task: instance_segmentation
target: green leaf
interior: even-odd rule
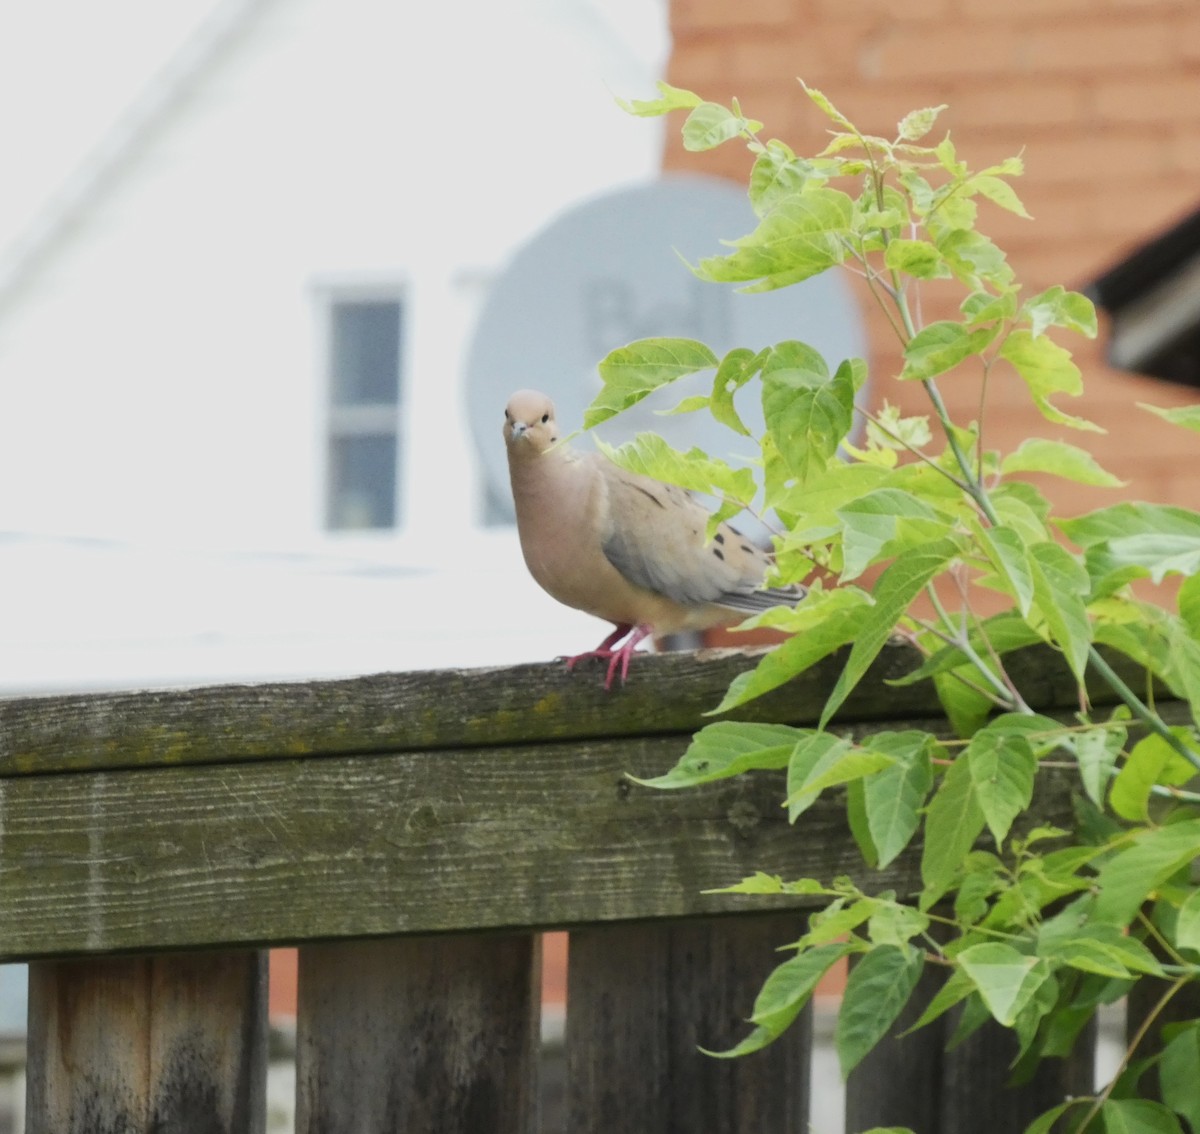
[[[930,734],[914,730],[898,732],[881,732],[863,741],[872,750],[890,756],[893,762],[863,783],[865,816],[870,837],[876,849],[880,868],[888,866],[909,843],[919,826],[920,813],[933,782],[931,758],[936,743]]]
[[[1109,1098],[1102,1106],[1101,1113],[1105,1134],[1183,1134],[1175,1114],[1159,1103],[1136,1099],[1124,1099],[1116,1100]]]
[[[878,868],[879,862],[879,855],[870,833],[865,802],[864,780],[852,780],[847,787],[847,821],[853,837],[865,864],[872,869]]]
[[[801,735],[797,740],[789,759],[785,803],[788,808],[788,818],[791,823],[817,799],[821,789],[812,790],[808,785],[814,781],[823,778],[825,773],[851,752],[852,741],[826,732],[818,731]]]
[[[857,632],[846,665],[831,692],[821,715],[820,727],[824,727],[853,690],[891,635],[899,618],[904,614],[912,600],[945,565],[959,554],[960,548],[954,540],[948,538],[903,552],[880,575],[872,596],[874,604],[858,621]]]
[[[1023,954],[1005,943],[987,942],[966,948],[955,957],[956,963],[968,974],[994,1018],[1005,1027],[1011,1027],[1022,1009],[1029,1003],[1039,988],[1051,976],[1049,966],[1037,958]]]
[[[1143,943],[1115,926],[1090,920],[1091,896],[1083,896],[1057,915],[1043,922],[1038,934],[1037,954],[1054,964],[1065,964],[1082,971],[1113,979],[1129,979],[1135,974],[1162,976],[1162,966]]]
[[[899,489],[883,488],[869,493],[837,509],[836,514],[843,524],[843,568],[840,576],[843,582],[855,579],[879,558],[904,550],[906,546],[927,543],[949,534],[950,524],[921,499]],[[901,520],[918,521],[902,528]],[[906,538],[900,539],[902,530]]]
[[[735,249],[728,255],[702,259],[693,269],[700,278],[715,282],[759,282],[746,290],[753,291],[770,290],[804,280],[842,262],[848,254],[846,242],[852,231],[853,201],[846,193],[818,186],[801,193],[782,197],[762,218],[753,232],[728,243]]]
[[[985,817],[976,797],[974,782],[965,759],[960,758],[949,766],[928,808],[926,819],[921,871],[924,887],[920,903],[922,909],[927,909],[946,892],[960,870],[985,824]]]
[[[655,100],[636,100],[628,101],[618,98],[618,105],[628,113],[638,116],[647,117],[660,116],[677,109],[687,109],[699,105],[702,100],[699,95],[683,89],[674,87],[660,80],[656,85],[661,97]]]
[[[844,900],[840,899],[832,903],[824,910],[812,916],[809,921],[809,930],[800,940],[800,947],[805,948],[811,945],[823,944],[846,936],[869,918],[877,904],[876,900],[868,898],[852,902],[849,906],[843,904]]]
[[[981,728],[993,711],[994,703],[973,684],[979,677],[973,662],[933,675],[933,682],[940,704],[956,735],[964,740],[973,735]]]
[[[1138,402],[1139,407],[1155,414],[1168,422],[1200,433],[1200,405],[1195,405],[1167,408],[1156,407]]]
[[[900,380],[925,380],[949,371],[966,359],[983,352],[996,335],[993,327],[969,328],[960,322],[938,321],[928,325],[911,338],[904,349],[905,363],[899,376]]]
[[[1062,650],[1076,678],[1082,682],[1092,635],[1085,599],[1090,585],[1088,575],[1082,564],[1056,543],[1044,542],[1033,545],[1029,550],[1034,582],[1035,605],[1045,621],[1053,640]]]
[[[1101,428],[1086,420],[1066,414],[1051,402],[1051,398],[1060,394],[1077,397],[1082,391],[1081,375],[1069,352],[1044,335],[1035,338],[1029,330],[1017,329],[1008,335],[1000,349],[1000,355],[1010,363],[1025,382],[1039,411],[1047,420],[1077,429],[1104,432]]]
[[[960,196],[943,198],[939,212],[930,217],[931,226],[940,219],[941,225],[935,239],[938,247],[955,277],[974,290],[989,288],[1002,292],[1012,286],[1014,274],[1003,253],[990,239],[972,228],[975,217],[975,206],[969,199]]]
[[[752,769],[777,769],[786,767],[799,737],[806,735],[805,731],[784,725],[730,721],[711,723],[696,733],[684,754],[673,768],[665,774],[647,779],[629,778],[645,786],[660,788],[684,788],[733,776]]]
[[[881,945],[865,954],[851,967],[836,1024],[835,1042],[844,1078],[888,1032],[911,995],[921,974],[925,959],[919,951],[901,946]]]
[[[1001,463],[1001,472],[1008,474],[1023,472],[1047,473],[1083,484],[1105,487],[1118,487],[1127,483],[1102,468],[1088,452],[1065,442],[1032,438],[1024,441],[1016,451],[1008,455]]]
[[[763,123],[747,119],[724,106],[710,102],[702,102],[691,111],[682,129],[682,139],[685,150],[692,152],[707,151],[745,133],[752,134],[762,129]]]
[[[1097,806],[1102,806],[1115,767],[1118,754],[1124,745],[1126,729],[1097,728],[1074,734],[1065,738],[1065,743],[1072,749],[1079,765],[1081,781],[1088,796]]]
[[[1200,1066],[1200,1021],[1193,1020],[1183,1025],[1165,1045],[1159,1067],[1159,1077],[1163,1103],[1185,1118],[1193,1131],[1200,1131],[1200,1092],[1197,1088],[1197,1070]]]
[[[801,342],[789,341],[776,345],[762,368],[762,404],[768,432],[784,462],[802,483],[824,471],[853,424],[854,376],[852,369],[843,364],[831,378],[822,356],[813,348]]]
[[[1060,326],[1080,333],[1089,338],[1095,338],[1097,331],[1097,322],[1094,305],[1089,298],[1079,293],[1067,291],[1060,285],[1055,285],[1026,302],[1022,307],[1021,316],[1030,322],[1030,333],[1035,338],[1042,334],[1049,326]]]
[[[1017,480],[1007,480],[999,484],[991,493],[992,502],[1002,525],[1015,531],[1027,546],[1054,538],[1048,524],[1049,502],[1035,485]]]
[[[1181,785],[1187,782],[1195,773],[1195,769],[1163,738],[1154,733],[1145,737],[1134,746],[1120,771],[1113,781],[1108,801],[1115,813],[1123,818],[1136,822],[1146,822],[1148,818],[1148,806],[1151,790],[1155,784]]]
[[[915,937],[926,932],[930,924],[930,917],[913,908],[893,900],[877,900],[868,923],[868,937],[874,945],[893,945],[903,947]]]
[[[987,291],[976,291],[969,294],[960,306],[960,310],[965,317],[968,327],[999,322],[1012,318],[1016,312],[1016,299],[1013,291],[1007,290],[997,297]]]
[[[668,416],[681,415],[698,411],[709,407],[710,401],[708,395],[694,395],[685,398],[669,409],[654,411],[661,415]]]
[[[1160,828],[1144,829],[1133,834],[1133,845],[1120,851],[1102,865],[1098,873],[1095,915],[1097,919],[1120,927],[1128,924],[1136,914],[1143,901],[1178,870],[1192,861],[1200,852],[1200,819],[1191,819]]]
[[[690,339],[674,338],[647,338],[614,350],[598,366],[604,386],[584,415],[584,427],[589,429],[637,403],[658,388],[687,375],[715,367],[718,363],[715,354],[704,344]]]
[[[1082,1105],[1085,1100],[1071,1099],[1052,1108],[1041,1115],[1027,1126],[1022,1134],[1052,1134],[1058,1119],[1074,1106]]]
[[[713,714],[722,713],[756,698],[785,683],[854,638],[862,621],[862,610],[870,601],[869,596],[857,588],[847,587],[825,592],[814,591],[796,609],[797,618],[788,621],[787,628],[794,635],[762,657],[754,669],[735,678]]]
[[[924,279],[943,278],[949,276],[950,272],[936,246],[929,242],[921,240],[899,238],[890,241],[886,247],[884,255],[884,264],[886,268],[905,273],[915,278]]]
[[[845,749],[831,747],[815,757],[810,753],[798,758],[798,753],[804,742],[797,742],[797,748],[789,765],[786,805],[791,823],[816,800],[820,793],[828,788],[845,784],[870,776],[891,765],[891,757],[879,752],[852,748],[847,740]]]
[[[947,103],[936,106],[923,108],[909,112],[898,124],[897,133],[900,140],[911,142],[918,141],[929,133],[941,111],[947,109]]]
[[[1005,585],[1005,590],[1013,597],[1022,616],[1028,615],[1034,596],[1034,578],[1028,555],[1023,540],[1014,529],[1002,525],[992,528],[978,528],[978,534],[990,562]]]
[[[1193,574],[1200,570],[1200,513],[1179,507],[1132,502],[1110,506],[1073,519],[1057,521],[1058,525],[1073,542],[1089,551],[1089,569],[1096,578],[1107,572],[1134,567],[1158,583],[1169,573]]]
[[[900,408],[885,401],[883,405],[875,414],[875,419],[867,423],[867,433],[872,442],[880,446],[900,450],[908,447],[921,448],[929,444],[932,439],[928,416],[923,415],[904,417]]]
[[[849,119],[835,108],[831,100],[818,89],[810,87],[801,80],[801,85],[810,100],[829,118],[838,125],[857,134],[857,129]]]
[[[1200,575],[1185,578],[1179,589],[1177,603],[1180,618],[1190,636],[1200,642]]]
[[[598,438],[594,438],[597,448],[616,464],[633,472],[695,491],[717,495],[744,505],[753,499],[757,486],[753,471],[748,468],[734,468],[696,448],[684,453],[674,449],[658,434],[642,433],[619,447],[609,446]]]
[[[815,172],[808,162],[797,159],[795,153],[785,143],[771,138],[757,156],[750,174],[748,189],[749,198],[756,214],[761,218],[785,196],[802,192]]]
[[[1013,189],[1007,182],[997,177],[985,175],[978,175],[969,182],[971,188],[1001,207],[1024,218],[1031,219],[1029,214]]]
[[[715,419],[743,436],[750,436],[750,430],[745,426],[737,412],[734,403],[734,394],[760,370],[768,352],[762,351],[757,354],[745,348],[735,348],[727,353],[718,366],[709,402],[712,415]]]
[[[996,843],[999,847],[1007,835],[1013,820],[1031,804],[1037,763],[1032,747],[1024,737],[993,728],[985,728],[975,735],[968,746],[965,757],[974,787],[974,794]]]
[[[755,1026],[754,1031],[734,1047],[724,1052],[706,1052],[718,1058],[733,1058],[759,1050],[775,1040],[793,1022],[810,998],[816,986],[827,970],[851,950],[847,944],[828,944],[807,950],[777,966],[766,980],[756,999],[750,1020]]]
[[[1193,890],[1183,902],[1179,909],[1176,921],[1174,941],[1177,948],[1186,948],[1200,950],[1200,890]]]

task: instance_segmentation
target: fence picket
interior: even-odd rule
[[[598,927],[572,932],[568,964],[567,1057],[568,1130],[573,1134],[620,1134],[633,1130],[719,1134],[800,1134],[807,1131],[812,1017],[807,1012],[772,1048],[745,1059],[720,1062],[698,1051],[729,1049],[749,1031],[745,1020],[763,978],[784,958],[775,950],[802,934],[802,920],[794,914],[779,914]]]
[[[26,1134],[93,1134],[97,1131],[119,1131],[124,1134],[260,1134],[265,1128],[267,1009],[266,953],[230,950],[222,953],[34,962],[30,967],[26,1119]]]
[[[401,1131],[436,1131],[440,1134],[536,1134],[540,941],[531,934],[402,938],[306,946],[300,950],[296,1134],[390,1134]]]

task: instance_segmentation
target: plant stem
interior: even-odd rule
[[[862,415],[865,419],[935,471],[947,479],[962,491],[969,492],[970,487],[916,447],[912,445],[886,426],[874,415],[856,404],[853,408]]]
[[[1109,686],[1126,705],[1137,719],[1171,746],[1174,750],[1200,771],[1200,755],[1195,752],[1165,724],[1161,717],[1146,706],[1111,667],[1094,645],[1089,645],[1089,662]]]
[[[927,626],[933,633],[953,647],[959,649],[965,657],[995,691],[998,696],[990,698],[1001,707],[1011,709],[1018,706],[1018,701],[1014,701],[1012,692],[1006,683],[994,673],[970,643],[968,634],[963,630],[943,634],[931,626]],[[926,591],[935,610],[945,626],[949,628],[953,628],[953,621],[941,603],[932,584],[926,584]]]

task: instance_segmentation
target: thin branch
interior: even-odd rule
[[[1022,713],[1032,714],[1032,710],[1011,678],[998,653],[995,649],[987,633],[983,623],[974,612],[970,605],[965,581],[957,571],[950,571],[959,590],[964,612],[969,613],[976,631],[984,644],[1000,678],[1007,689],[1013,705]]]
[[[1200,755],[1194,751],[1174,732],[1165,724],[1159,715],[1146,706],[1111,667],[1094,645],[1089,645],[1089,663],[1132,712],[1135,717],[1166,742],[1178,753],[1200,771]]]
[[[970,493],[970,486],[939,465],[935,460],[905,440],[881,422],[879,418],[855,403],[854,409],[858,412],[868,421],[890,437],[910,453],[947,479],[962,491]]]
[[[1170,1001],[1190,980],[1186,977],[1181,977],[1173,981],[1164,994],[1147,1015],[1133,1036],[1111,1080],[1102,1092],[1098,1095],[1078,1129],[1085,1130],[1092,1121],[1099,1113],[1111,1095],[1118,1081],[1131,1062],[1134,1054]]]

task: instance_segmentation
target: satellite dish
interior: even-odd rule
[[[649,336],[689,337],[707,343],[719,357],[732,347],[762,348],[786,339],[799,339],[816,348],[834,369],[844,358],[866,355],[866,337],[858,306],[841,274],[828,272],[785,289],[750,295],[696,278],[683,262],[721,253],[720,241],[751,232],[757,221],[743,191],[725,180],[683,175],[610,192],[579,204],[558,217],[520,250],[492,288],[473,337],[467,364],[468,414],[491,498],[512,518],[506,457],[500,435],[503,408],[513,390],[539,388],[555,400],[560,426],[568,432],[581,426],[584,411],[602,387],[596,364],[615,347]],[[704,413],[669,416],[658,414],[690,394],[710,392],[713,373],[705,372],[673,383],[594,431],[608,443],[618,444],[643,431],[655,431],[677,449],[697,446],[731,461],[753,457],[755,448]],[[763,429],[762,407],[752,385],[737,400],[740,415],[753,432]]]

